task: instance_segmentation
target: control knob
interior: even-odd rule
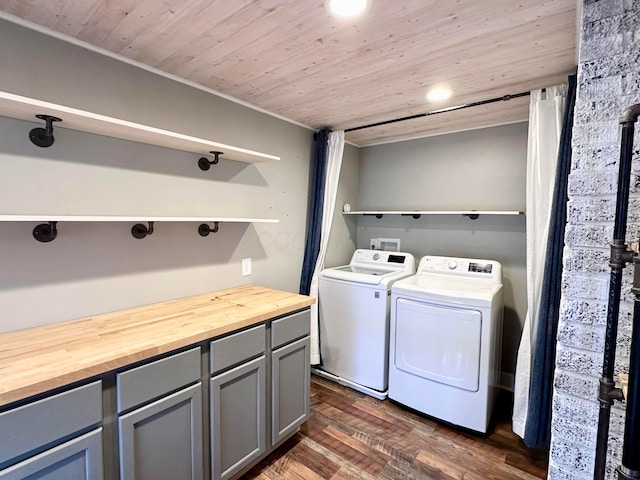
[[[456,269],[457,265],[457,262],[455,261],[450,261],[448,265],[448,267],[451,271],[452,270]]]

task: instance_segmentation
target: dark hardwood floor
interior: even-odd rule
[[[528,450],[511,429],[509,397],[498,401],[489,434],[484,437],[444,425],[388,401],[377,400],[316,376],[311,377],[311,417],[289,441],[246,474],[244,479],[305,479],[383,479],[402,480],[415,479],[444,480],[456,479],[477,480],[541,479],[546,478],[547,463],[546,454]]]

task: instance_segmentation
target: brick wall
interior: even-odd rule
[[[609,247],[612,237],[619,155],[620,129],[618,118],[625,108],[640,101],[640,0],[584,0],[583,10],[577,96],[573,135],[573,158],[569,184],[568,221],[565,242],[562,299],[558,337],[549,475],[549,480],[592,480],[598,414],[597,393],[604,345],[609,273]],[[617,372],[627,370],[631,330],[632,298],[630,293],[631,267],[627,267],[623,285],[616,365]],[[640,125],[636,124],[635,147],[627,242],[637,238],[640,231]],[[614,468],[620,464],[625,406],[618,403],[612,411],[607,472],[607,479],[615,480]]]

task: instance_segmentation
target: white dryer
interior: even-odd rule
[[[389,398],[421,412],[452,424],[480,432],[486,433],[495,400],[498,392],[502,336],[503,294],[501,265],[497,261],[433,256],[425,256],[421,260],[415,275],[396,282],[392,288],[389,383]]]
[[[415,258],[410,253],[357,249],[348,265],[323,270],[320,275],[318,296],[321,367],[314,369],[316,373],[379,399],[387,397],[390,296],[390,291],[394,282],[415,273]]]

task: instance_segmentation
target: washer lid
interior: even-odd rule
[[[503,288],[501,284],[488,280],[449,276],[437,274],[417,274],[395,282],[392,287],[392,293],[400,295],[405,294],[414,297],[418,297],[422,300],[434,302],[445,302],[451,304],[458,304],[462,306],[473,306],[484,307],[491,306],[496,295],[500,293]]]
[[[393,252],[374,250],[359,249],[354,252],[350,264],[323,270],[320,275],[325,278],[330,278],[366,284],[375,285],[384,284],[389,285],[389,282],[406,277],[415,273],[415,259],[413,255],[405,252]]]
[[[346,265],[339,267],[331,268],[323,270],[320,275],[325,278],[335,279],[358,283],[373,285],[378,285],[382,283],[388,283],[388,281],[407,277],[411,273],[393,270],[376,269],[369,267],[364,267],[352,265]]]

